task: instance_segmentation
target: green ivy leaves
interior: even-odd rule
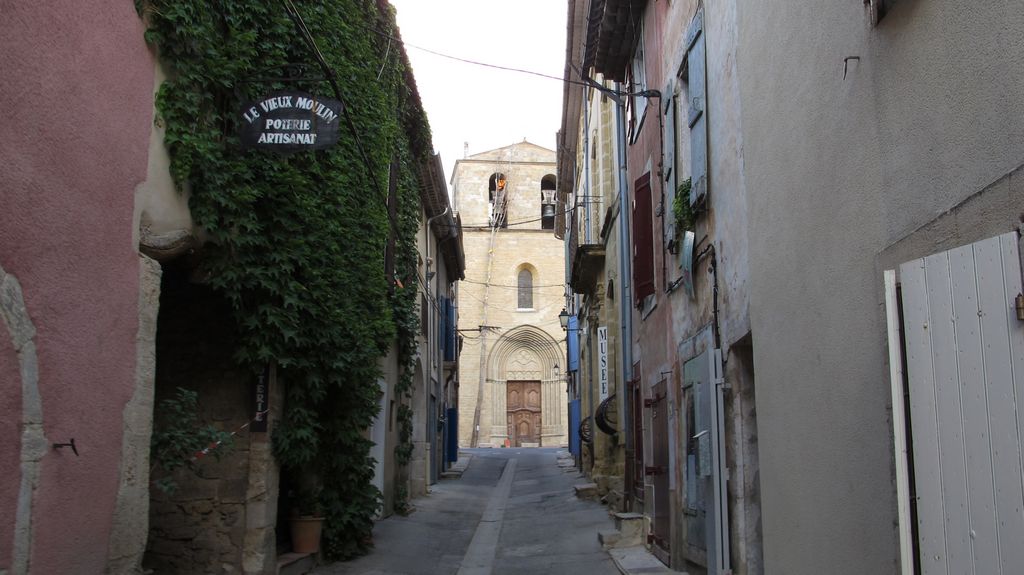
[[[327,83],[315,79],[284,84],[264,79],[279,77],[287,64],[302,64],[315,76],[319,70],[278,0],[154,0],[135,2],[147,25],[146,40],[158,50],[168,75],[157,94],[156,107],[166,130],[165,142],[171,156],[171,173],[180,190],[189,189],[192,218],[208,234],[200,264],[205,278],[231,301],[242,338],[234,359],[256,369],[270,361],[277,362],[279,379],[287,389],[284,412],[273,433],[275,453],[282,466],[298,469],[313,466],[324,482],[321,497],[327,517],[325,547],[331,558],[346,558],[366,550],[380,494],[371,484],[374,463],[365,434],[378,410],[378,361],[397,341],[400,371],[398,384],[400,439],[395,461],[405,465],[411,455],[411,395],[418,329],[416,236],[420,211],[416,169],[430,153],[430,132],[423,110],[406,83],[407,64],[401,50],[387,49],[387,39],[373,30],[396,34],[393,14],[373,0],[331,0],[297,4],[302,17],[342,87],[344,99],[358,131],[359,142],[345,130],[335,148],[286,156],[239,149],[237,133],[241,105],[273,90],[285,88],[331,94]],[[397,225],[389,223],[383,186],[387,184],[391,160],[399,157]],[[397,226],[395,264],[405,288],[394,287],[384,273],[383,252]],[[360,141],[370,158],[364,165],[358,150]]]

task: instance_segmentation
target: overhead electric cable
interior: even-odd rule
[[[597,88],[604,92],[617,96],[640,96],[645,97],[652,96],[651,91],[644,91],[635,93],[616,91],[602,86],[593,81],[583,81],[567,79],[563,77],[530,70],[488,63],[452,55],[441,52],[428,48],[409,43],[388,33],[369,26],[356,25],[386,38],[399,42],[404,46],[425,52],[451,60],[473,65],[495,69],[531,75],[579,86]]]

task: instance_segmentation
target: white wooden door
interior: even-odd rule
[[[968,574],[979,575],[1024,573],[1024,473],[1022,449],[1024,434],[1024,321],[1016,319],[1015,298],[1022,290],[1020,240],[1014,232],[902,264],[899,269],[906,384],[909,392],[910,443],[914,484],[910,488],[916,499],[918,557],[922,574]],[[902,417],[894,400],[894,422]]]

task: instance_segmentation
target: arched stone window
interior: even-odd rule
[[[556,177],[552,174],[548,174],[543,177],[541,181],[541,217],[542,229],[549,230],[553,230],[555,221],[556,203],[555,195],[556,191]]]
[[[520,309],[533,309],[533,276],[529,269],[523,268],[518,272],[518,300],[517,307]]]

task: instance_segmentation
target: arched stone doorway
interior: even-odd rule
[[[511,446],[558,446],[566,442],[566,427],[565,400],[559,364],[562,354],[558,345],[548,334],[533,326],[520,326],[502,335],[487,358],[487,384],[490,401],[490,437],[488,443],[504,446],[506,439]]]

